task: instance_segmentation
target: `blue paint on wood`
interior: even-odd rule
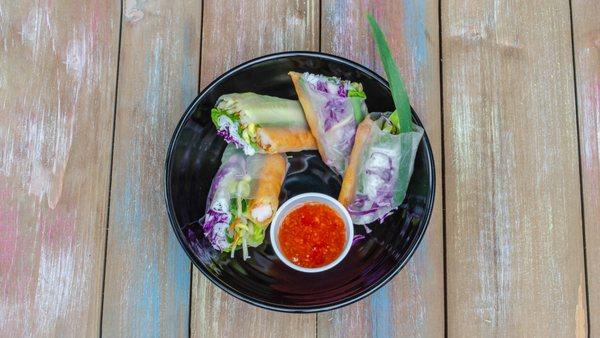
[[[421,70],[426,64],[428,51],[427,47],[426,28],[425,18],[426,14],[425,1],[419,0],[403,0],[404,12],[403,20],[405,40],[408,45],[409,52],[412,56],[413,63],[412,68],[416,71]]]
[[[140,273],[142,289],[137,302],[137,313],[139,316],[133,324],[136,328],[135,330],[131,330],[131,332],[137,332],[143,337],[150,337],[157,336],[160,331],[160,305],[162,302],[160,290],[160,284],[158,270],[158,265],[156,259],[148,265],[148,269],[143,271],[147,273]]]
[[[134,110],[122,110],[117,114],[126,114],[131,124],[117,127],[130,129],[117,131],[115,149],[128,155],[114,158],[125,158],[126,163],[115,163],[113,182],[111,209],[112,216],[108,239],[115,244],[116,250],[107,254],[113,258],[106,264],[124,264],[116,268],[107,267],[107,280],[105,293],[114,295],[112,299],[121,299],[118,303],[104,304],[103,331],[107,336],[119,334],[126,336],[155,337],[162,336],[175,337],[188,336],[190,279],[190,263],[170,228],[163,205],[162,192],[162,169],[167,142],[172,131],[165,127],[170,125],[169,114],[180,114],[173,111],[173,105],[184,106],[191,98],[186,93],[195,92],[197,80],[193,78],[186,84],[186,88],[174,98],[168,82],[181,83],[179,79],[172,78],[168,55],[172,53],[181,53],[182,46],[159,34],[148,41],[142,65],[133,67],[143,69],[146,82],[134,84],[140,91],[139,97],[125,98],[133,101],[122,106],[129,107],[134,106]],[[124,276],[115,275],[116,271],[128,274]],[[187,62],[188,69],[183,74],[192,72]]]
[[[164,60],[160,60],[164,55],[163,50],[164,46],[162,37],[156,36],[152,41],[151,45],[146,54],[146,60],[147,80],[145,92],[145,101],[144,105],[148,111],[140,111],[141,117],[141,121],[144,121],[143,117],[145,116],[150,119],[147,122],[147,128],[152,129],[161,128],[156,124],[161,120],[165,119],[164,112],[155,111],[165,107],[168,102],[166,96],[168,91],[167,84],[164,74],[168,69],[163,69],[163,67],[168,68],[169,64],[164,64]],[[167,134],[168,132],[160,130],[156,130],[157,134],[153,135]]]
[[[378,337],[385,338],[392,337],[393,333],[393,328],[392,305],[390,295],[389,286],[385,286],[379,290],[370,297],[371,307],[371,320],[373,337]]]
[[[192,39],[194,27],[189,23],[184,24],[184,33],[182,38],[183,42],[183,60],[181,72],[182,74],[182,80],[181,84],[183,97],[191,99],[197,96],[197,87],[189,85],[198,82],[199,73],[196,70],[198,66],[192,59],[191,55],[195,55],[195,51],[193,49],[193,43]]]

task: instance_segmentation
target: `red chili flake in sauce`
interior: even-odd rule
[[[299,266],[309,268],[317,268],[328,264],[334,261],[342,252],[346,243],[346,231],[343,219],[338,214],[336,211],[327,205],[319,203],[306,203],[292,210],[284,219],[279,229],[278,234],[279,243],[283,254],[289,261]]]

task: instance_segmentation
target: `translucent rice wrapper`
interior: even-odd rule
[[[287,170],[287,158],[282,154],[257,154],[253,156],[246,156],[242,150],[237,149],[232,145],[228,145],[222,157],[222,164],[212,181],[207,200],[206,212],[203,225],[204,234],[216,250],[223,251],[231,251],[237,247],[243,247],[245,259],[247,255],[247,246],[255,247],[261,244],[264,239],[265,230],[277,208],[280,189]],[[231,229],[233,220],[243,220],[242,224]],[[232,240],[236,234],[241,238],[234,247]]]
[[[211,117],[219,135],[223,137],[227,143],[233,144],[238,148],[244,150],[245,154],[250,155],[257,153],[278,153],[317,149],[316,141],[310,131],[299,101],[248,92],[245,93],[233,93],[222,95],[217,101],[216,105],[211,111]]]
[[[367,108],[365,102],[366,96],[363,91],[361,84],[344,80],[334,77],[304,73],[289,72],[293,81],[300,101],[303,107],[306,118],[313,134],[316,138],[320,154],[323,160],[332,170],[341,175],[344,173],[353,144],[357,125],[363,120],[367,113]]]
[[[353,172],[347,172],[342,185],[340,200],[347,208],[355,224],[368,224],[378,220],[381,222],[390,214],[402,204],[413,172],[416,154],[424,132],[422,128],[413,124],[413,131],[394,135],[387,131],[381,129],[390,113],[372,113],[360,125],[349,168]],[[374,120],[370,117],[378,119]],[[361,133],[360,129],[364,129]]]

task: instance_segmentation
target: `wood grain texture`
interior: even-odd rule
[[[224,71],[242,62],[265,54],[289,50],[316,50],[318,46],[318,2],[314,0],[287,1],[236,1],[232,0],[222,1],[211,0],[204,3],[204,18],[202,52],[201,85],[205,86]],[[260,309],[242,302],[226,294],[211,283],[194,267],[192,295],[191,333],[193,337],[237,337],[240,333],[248,337],[315,337],[315,315],[298,315],[277,313]]]
[[[585,231],[587,252],[587,270],[589,291],[590,335],[600,335],[600,18],[600,2],[596,0],[573,0],[572,5],[573,32],[576,78],[580,139],[580,149]]]
[[[440,96],[438,2],[414,0],[392,1],[358,1],[324,0],[322,8],[322,51],[354,60],[378,72],[384,74],[366,18],[367,13],[373,13],[383,30],[406,83],[412,105],[424,124],[431,142],[436,163],[436,198],[433,215],[424,239],[412,258],[402,271],[387,285],[365,300],[353,305],[318,316],[318,335],[324,337],[344,337],[350,332],[359,336],[392,337],[444,337],[443,221],[442,210],[442,174]]]
[[[189,309],[190,263],[171,230],[165,211],[163,195],[163,173],[167,146],[175,126],[187,106],[196,95],[197,91],[200,46],[201,2],[194,0],[154,0],[145,2],[127,1],[123,2],[123,16],[114,148],[114,154],[107,253],[103,323],[103,335],[108,337],[155,336],[176,337],[187,336],[189,332]]]
[[[449,336],[485,337],[489,336],[512,337],[578,337],[585,335],[586,325],[585,281],[583,260],[581,210],[578,168],[577,136],[568,2],[555,0],[509,1],[499,2],[485,0],[469,1],[443,0],[441,9],[442,29],[446,199],[446,232],[448,331]]]
[[[292,50],[317,50],[319,42],[319,4],[317,0],[285,0],[276,2],[265,0],[256,1],[248,0],[241,1],[227,0],[207,0],[204,5],[205,11],[204,18],[201,69],[201,87],[203,88],[218,76],[227,70],[243,62],[266,54]]]
[[[262,309],[245,303],[219,289],[206,278],[194,267],[192,293],[193,291],[192,310],[191,337],[266,337],[277,338],[282,337],[315,338],[315,314],[285,314]]]
[[[69,337],[97,335],[99,331],[105,232],[107,209],[118,42],[119,1],[92,1],[84,2],[61,0],[57,1],[7,1],[0,3],[0,202],[0,335],[21,336],[54,336]]]

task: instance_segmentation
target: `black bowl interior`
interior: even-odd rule
[[[366,92],[369,111],[390,111],[394,106],[386,82],[375,73],[355,63],[333,56],[316,53],[295,53],[270,55],[248,62],[226,73],[206,88],[191,105],[175,131],[167,157],[166,190],[167,207],[173,227],[184,249],[201,272],[217,285],[234,296],[259,306],[282,311],[308,312],[331,309],[348,304],[369,294],[393,277],[411,256],[423,235],[430,217],[434,195],[434,174],[432,154],[426,134],[420,144],[414,171],[404,204],[381,224],[367,226],[355,226],[355,242],[347,257],[333,269],[321,273],[309,274],[290,269],[276,257],[267,234],[263,245],[250,249],[250,259],[243,261],[239,251],[233,259],[214,250],[204,236],[200,224],[205,211],[207,195],[212,179],[219,167],[221,155],[227,143],[218,136],[210,120],[210,111],[219,96],[233,92],[253,92],[293,99],[297,98],[290,79],[287,74],[290,70],[332,75],[362,83]],[[280,195],[280,202],[303,192],[321,192],[337,198],[342,179],[326,167],[315,150],[289,154],[291,164]],[[414,113],[415,123],[422,125]]]

